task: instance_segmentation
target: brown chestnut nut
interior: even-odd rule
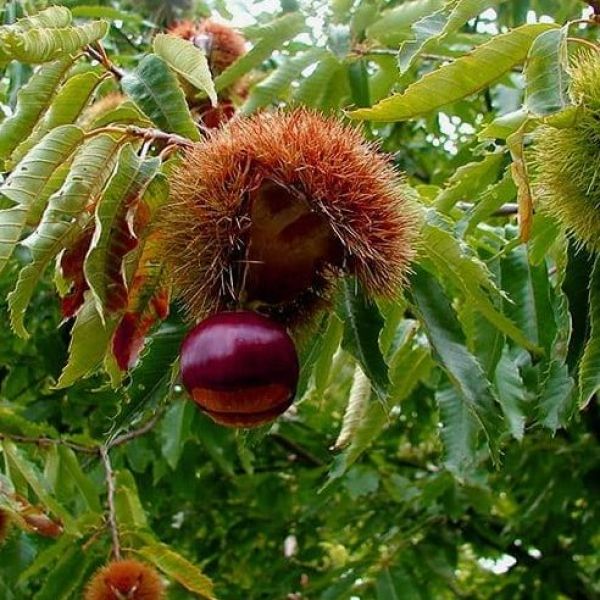
[[[299,368],[297,353],[293,342],[283,326],[259,314],[248,311],[218,313],[204,320],[188,333],[182,345],[181,354],[181,368],[183,384],[199,407],[218,423],[234,427],[253,427],[272,421],[289,407],[293,400],[298,382]]]

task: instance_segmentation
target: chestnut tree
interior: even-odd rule
[[[284,0],[266,5],[215,0],[63,0],[7,0],[0,9],[0,593],[5,600],[83,598],[264,599],[599,598],[600,578],[600,262],[600,3],[577,0]]]

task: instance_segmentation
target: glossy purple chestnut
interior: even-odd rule
[[[204,320],[188,333],[183,343],[181,351],[181,368],[183,383],[195,402],[216,422],[233,427],[253,427],[272,421],[289,407],[293,400],[298,382],[299,368],[297,353],[293,341],[281,325],[259,314],[248,311],[218,313]]]

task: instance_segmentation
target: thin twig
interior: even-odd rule
[[[292,440],[279,433],[272,433],[269,437],[279,445],[288,451],[291,452],[308,464],[317,467],[321,467],[325,465],[320,459]]]
[[[176,134],[168,133],[158,129],[152,128],[144,128],[132,125],[124,127],[112,126],[103,127],[87,132],[85,136],[87,138],[93,137],[105,133],[115,133],[135,137],[139,137],[145,140],[151,141],[158,140],[163,141],[168,145],[175,145],[190,148],[194,146],[194,142]]]
[[[112,547],[115,560],[121,560],[121,551],[118,527],[116,518],[115,497],[115,487],[114,474],[110,460],[108,449],[104,446],[100,446],[100,455],[104,466],[107,489],[108,521],[112,539]]]
[[[162,416],[162,411],[159,411],[143,425],[139,429],[130,431],[119,436],[110,442],[107,446],[110,449],[119,446],[145,434],[151,430]]]
[[[59,438],[37,437],[32,437],[17,435],[2,433],[0,433],[0,440],[8,440],[22,443],[35,444],[40,446],[61,445],[72,449],[78,452],[90,454],[99,454],[99,447],[95,446],[86,446],[70,442]]]
[[[587,19],[583,18],[581,19],[580,19],[569,21],[568,25],[570,26],[583,24],[590,25],[595,25],[593,26],[599,25],[598,21],[593,19]]]
[[[91,58],[97,61],[119,81],[124,77],[125,73],[122,69],[116,66],[110,59],[101,45],[97,43],[98,49],[90,45],[86,46],[85,51]]]

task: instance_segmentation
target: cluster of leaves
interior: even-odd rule
[[[0,335],[0,437],[4,476],[0,481],[0,505],[25,532],[12,535],[0,551],[0,590],[5,598],[72,598],[111,550],[103,503],[106,474],[100,458],[109,448],[115,475],[114,515],[124,547],[157,567],[171,579],[170,598],[214,596],[206,571],[217,581],[219,597],[294,598],[594,597],[598,592],[598,494],[599,276],[592,257],[572,247],[558,223],[534,209],[526,153],[530,132],[540,125],[569,127],[578,114],[568,94],[568,59],[580,43],[594,43],[594,26],[569,23],[581,15],[581,1],[408,0],[404,2],[333,0],[328,4],[315,2],[305,11],[282,2],[282,15],[261,15],[244,33],[252,48],[212,81],[205,56],[193,44],[162,34],[123,3],[54,7],[23,17],[25,3],[11,2],[0,31],[0,66],[4,68],[0,149],[5,175],[0,185]],[[185,100],[189,85],[216,103],[219,92],[252,72],[254,82],[238,110],[241,116],[276,105],[301,105],[336,114],[343,109],[393,156],[423,204],[424,219],[419,257],[404,298],[374,305],[350,279],[340,287],[337,308],[301,349],[302,370],[297,405],[269,431],[232,433],[209,422],[184,396],[177,382],[177,354],[185,329],[169,299],[168,281],[154,239],[153,216],[168,200],[168,174],[178,160],[176,149],[198,140],[201,135]],[[33,536],[23,521],[16,494],[62,525],[64,532],[53,542]],[[203,13],[227,10],[219,4],[181,7]],[[496,577],[488,566],[500,558],[506,573]],[[554,18],[526,23],[529,13]],[[125,93],[107,108],[104,98]],[[319,30],[307,26],[320,14]]]

